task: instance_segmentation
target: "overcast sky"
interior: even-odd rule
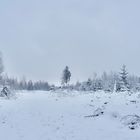
[[[126,64],[131,74],[135,73],[140,75],[140,66],[139,62],[140,58],[140,0],[4,0],[0,2],[0,51],[2,51],[4,57],[5,71],[11,76],[21,77],[25,76],[29,79],[37,80],[38,79],[50,81],[52,84],[60,81],[62,71],[67,64],[70,68],[72,73],[72,81],[83,80],[93,75],[94,72],[100,73],[104,71],[119,71],[122,64]]]

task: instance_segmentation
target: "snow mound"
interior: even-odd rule
[[[139,127],[140,125],[140,116],[136,115],[128,115],[124,117],[121,119],[121,123],[122,121],[123,125],[128,126],[128,129],[129,127],[132,131],[133,130]]]

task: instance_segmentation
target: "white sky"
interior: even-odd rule
[[[140,66],[139,62],[140,58],[140,15],[139,17],[140,9],[140,0],[65,0],[14,0],[5,0],[0,2],[0,49],[4,55],[5,71],[11,76],[22,77],[23,75],[30,79],[38,80],[38,79],[50,81],[52,84],[60,81],[62,71],[67,64],[70,68],[73,76],[72,81],[83,80],[93,75],[94,72],[100,73],[104,71],[119,71],[122,64],[126,64],[131,74],[135,73],[140,75]]]

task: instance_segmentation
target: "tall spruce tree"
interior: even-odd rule
[[[64,86],[68,86],[69,81],[70,83],[71,73],[68,66],[66,66],[63,72],[62,77],[62,83],[60,83]]]

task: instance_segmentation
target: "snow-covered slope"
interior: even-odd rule
[[[89,93],[65,92],[36,92],[25,92],[17,93],[17,98],[9,100],[4,99],[0,98],[0,139],[5,140],[140,140],[140,128],[139,124],[140,108],[140,97],[138,93],[130,96],[126,93],[119,94],[115,93],[114,94],[98,92],[99,93]]]

